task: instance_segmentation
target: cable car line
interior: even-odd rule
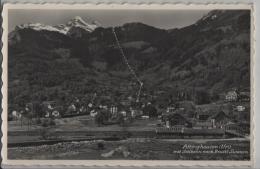
[[[116,33],[114,27],[112,27],[112,31],[114,36],[119,50],[122,56],[124,61],[131,73],[139,84],[139,89],[137,94],[137,98],[136,101],[139,102],[139,99],[143,85],[143,83],[138,77],[136,73],[132,67],[131,67],[127,58],[124,53],[123,49],[120,44]]]

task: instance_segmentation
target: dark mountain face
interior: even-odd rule
[[[193,99],[197,97],[196,93],[206,92],[210,97],[233,88],[250,89],[250,11],[240,11],[230,10],[228,11],[213,11],[192,25],[179,29],[165,30],[159,29],[140,23],[129,23],[115,29],[116,33],[130,64],[144,83],[144,90],[142,95],[156,95],[157,100],[164,99],[168,97],[177,98],[180,93],[185,93],[187,99]],[[83,25],[73,27],[65,34],[59,30],[67,30],[62,25],[57,32],[46,29],[35,29],[28,27],[21,29],[17,29],[9,34],[9,103],[14,105],[23,104],[32,100],[40,101],[47,100],[57,100],[67,102],[74,96],[81,97],[96,92],[101,96],[114,96],[118,99],[136,95],[138,85],[126,65],[119,51],[111,28],[96,28],[91,25],[85,28],[86,23],[78,19]],[[157,95],[161,92],[167,94]]]

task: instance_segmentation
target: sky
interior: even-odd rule
[[[126,23],[135,22],[139,22],[159,28],[166,29],[178,28],[190,25],[194,23],[204,15],[206,15],[210,10],[96,10],[48,10],[44,9],[40,10],[28,9],[14,9],[10,10],[9,9],[8,20],[9,31],[12,31],[16,25],[27,23],[41,23],[49,25],[65,24],[71,19],[77,16],[81,17],[86,21],[90,21],[88,22],[95,20],[102,24],[100,25],[103,27],[120,26]]]

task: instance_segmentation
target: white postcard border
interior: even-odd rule
[[[103,167],[108,166],[122,166],[129,167],[127,166],[150,167],[157,167],[161,166],[165,167],[169,166],[188,167],[202,167],[215,166],[246,167],[253,166],[254,162],[254,103],[253,99],[255,98],[254,93],[254,75],[255,77],[254,68],[254,62],[255,58],[254,51],[254,38],[255,34],[254,15],[253,4],[226,4],[222,3],[218,4],[196,4],[192,3],[188,4],[173,3],[155,4],[156,3],[148,4],[113,3],[111,4],[107,3],[87,4],[76,4],[48,3],[44,4],[26,3],[18,4],[20,3],[10,4],[7,3],[3,5],[3,10],[2,14],[3,22],[2,26],[3,30],[2,39],[3,46],[1,51],[3,56],[2,69],[2,79],[3,83],[1,91],[2,91],[2,107],[3,111],[1,115],[2,121],[2,149],[1,153],[3,166],[41,166],[60,166],[64,167],[81,166]],[[8,102],[7,104],[8,97],[7,93],[8,83],[7,59],[8,55],[8,10],[13,9],[69,9],[67,10],[76,9],[105,9],[109,10],[122,9],[140,9],[159,10],[173,9],[177,10],[186,9],[200,10],[203,9],[247,9],[251,10],[251,81],[251,139],[250,143],[251,161],[221,161],[213,160],[203,161],[195,160],[197,161],[177,160],[7,160],[7,114]]]

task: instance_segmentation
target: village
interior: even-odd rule
[[[111,102],[106,104],[99,101],[96,93],[93,94],[89,103],[85,100],[75,97],[68,106],[63,106],[54,101],[46,101],[40,104],[30,103],[26,104],[25,108],[19,111],[13,110],[9,113],[9,134],[16,133],[20,131],[22,135],[31,133],[35,131],[48,130],[61,130],[65,132],[71,130],[69,126],[77,131],[83,131],[93,136],[103,136],[97,132],[108,131],[107,136],[112,137],[116,134],[118,136],[121,131],[128,131],[128,137],[138,137],[173,138],[226,138],[239,137],[244,138],[249,136],[250,132],[250,96],[249,92],[239,92],[236,90],[226,92],[223,99],[209,104],[197,105],[192,101],[186,100],[172,102],[166,107],[159,106],[155,101],[146,101],[143,99],[137,102],[131,97],[121,101],[116,104]],[[72,127],[71,121],[77,121],[76,129]],[[49,141],[50,137],[40,138]],[[15,143],[20,142],[16,140]],[[12,137],[10,139],[12,143]],[[57,137],[51,139],[59,138]]]

